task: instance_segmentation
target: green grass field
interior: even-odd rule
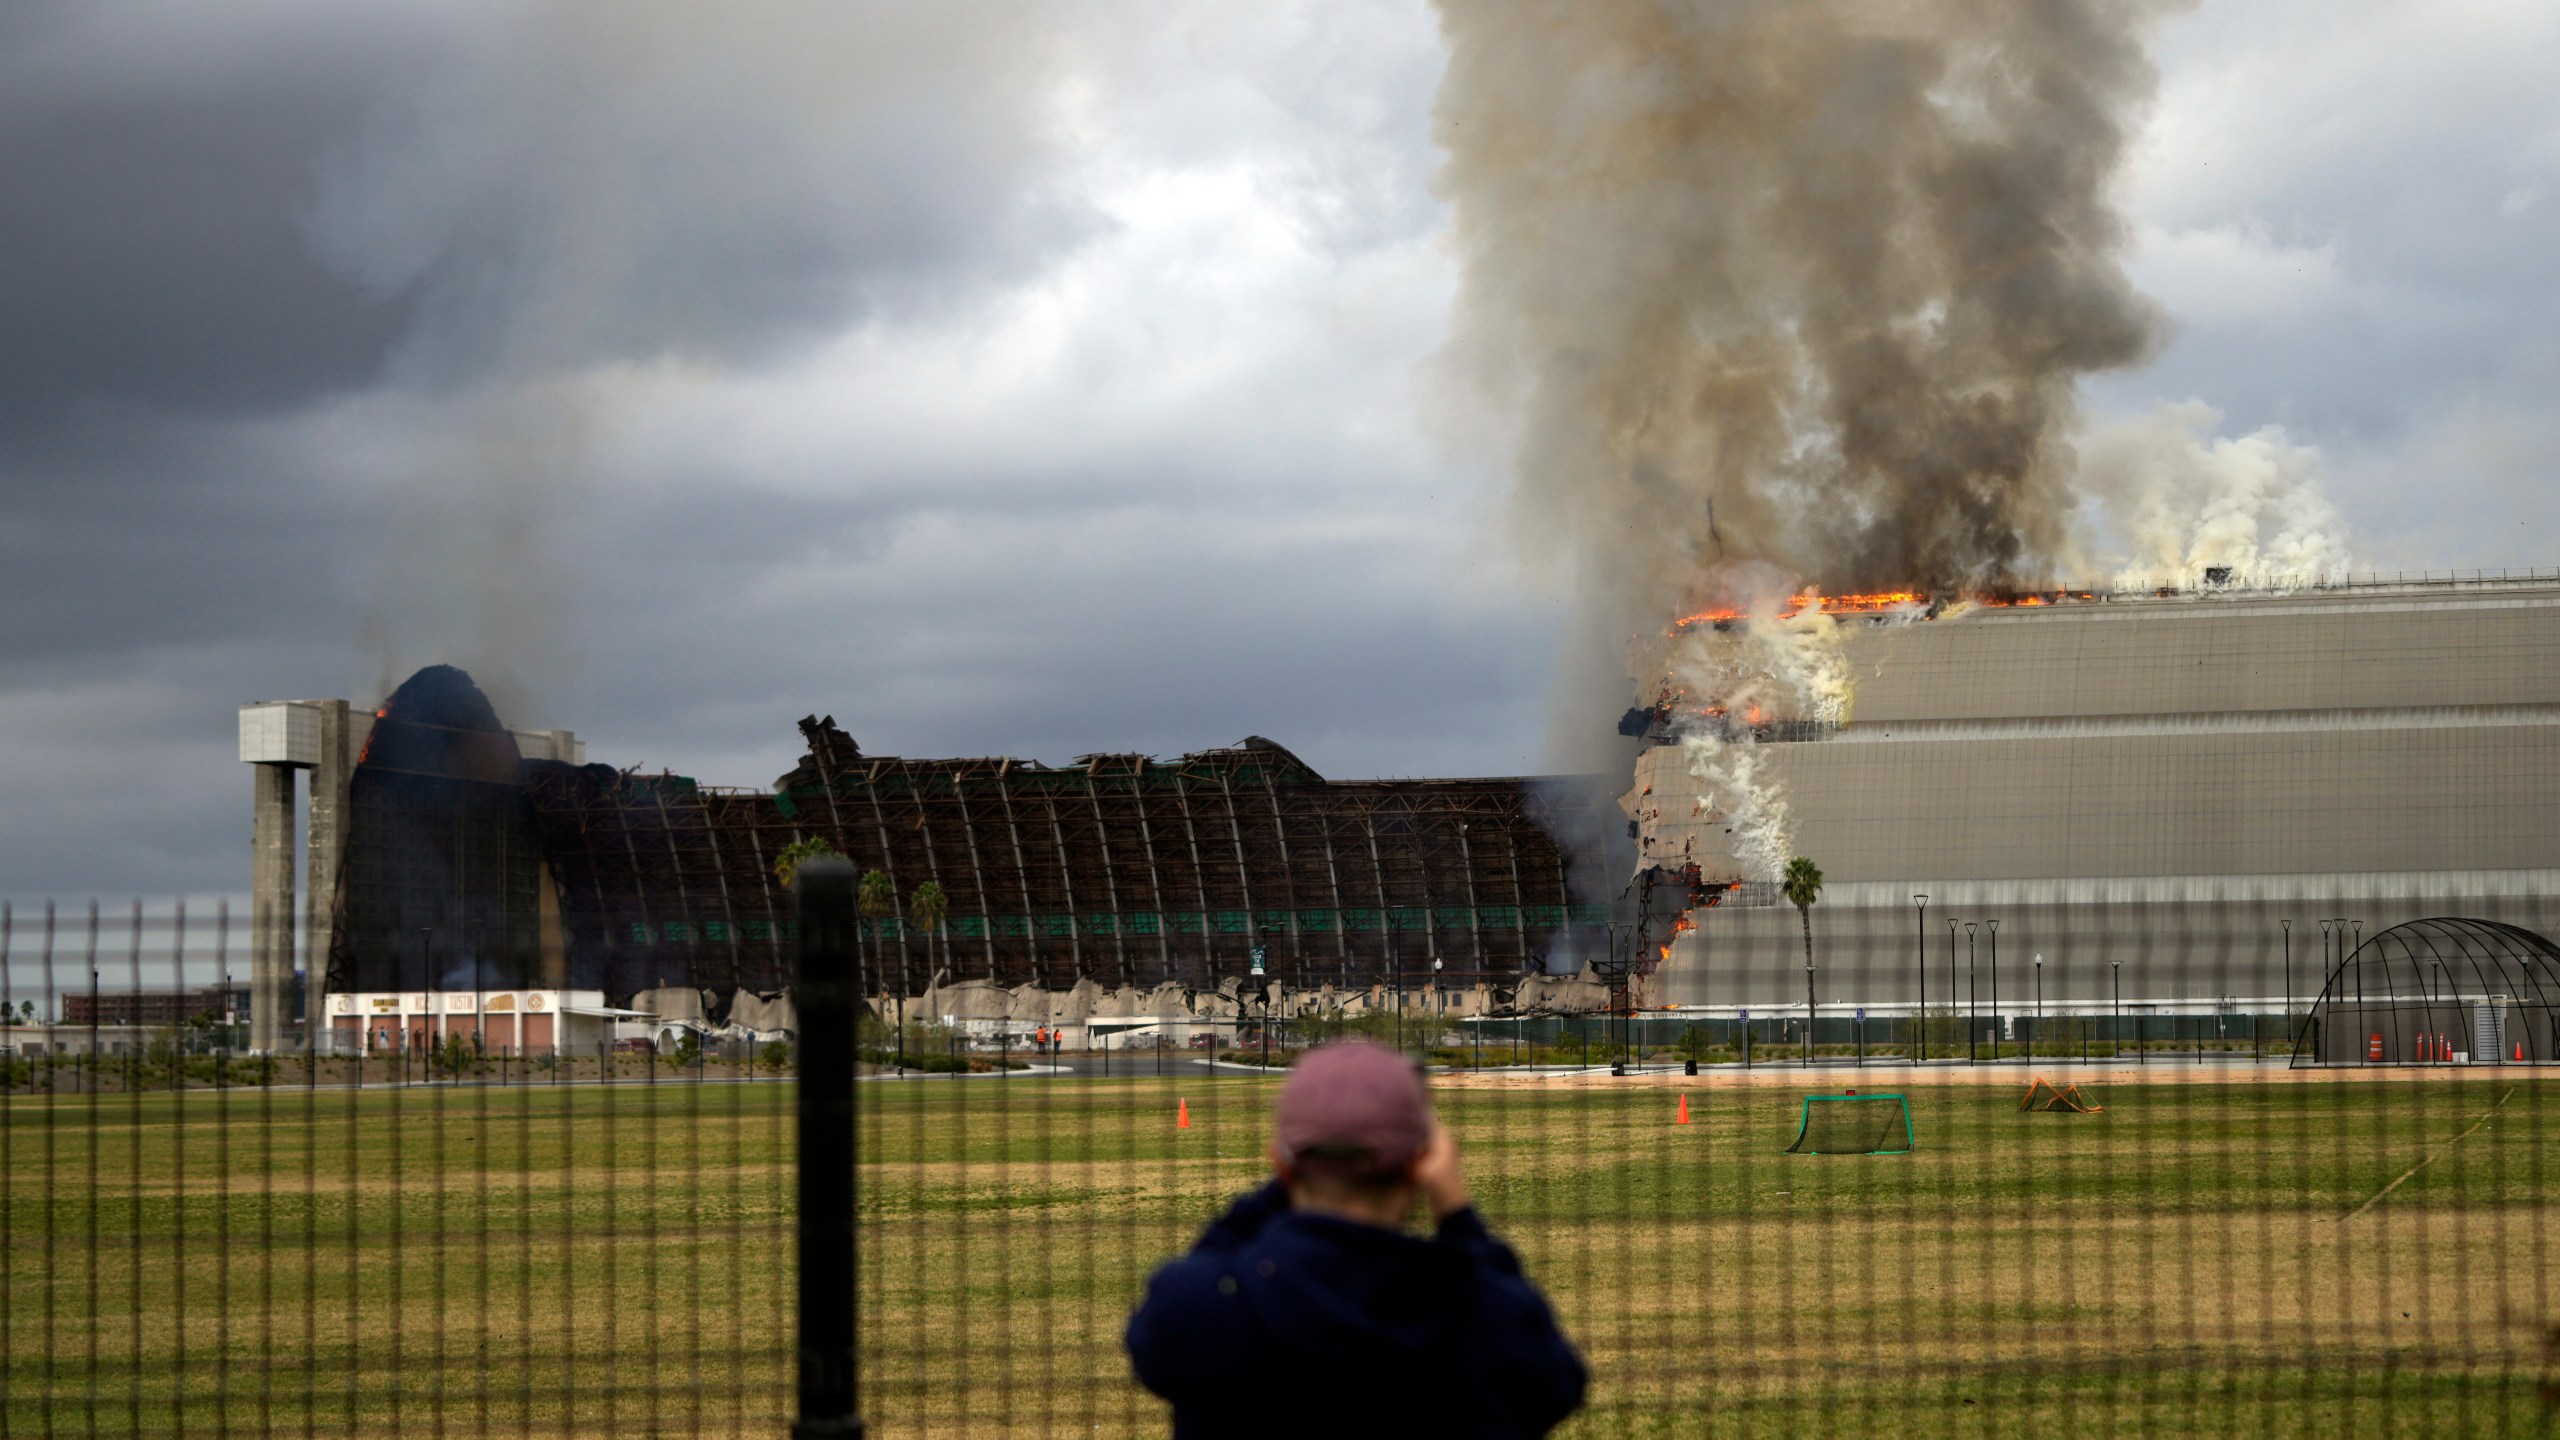
[[[2012,1083],[1913,1088],[1920,1149],[1907,1157],[1788,1157],[1802,1087],[1779,1077],[1443,1083],[1438,1092],[1482,1206],[1548,1291],[1596,1379],[1571,1435],[2548,1434],[2560,1157],[2560,1082],[2486,1074],[2413,1083],[2297,1083],[2280,1076],[2103,1087],[2104,1115],[2020,1115]],[[24,1099],[0,1106],[5,1433],[565,1433],[778,1435],[789,1417],[791,1087],[662,1085],[511,1090],[198,1092]],[[865,1405],[875,1435],[1163,1434],[1163,1409],[1128,1382],[1118,1331],[1149,1270],[1257,1174],[1275,1078],[1199,1071],[1178,1079],[936,1081],[865,1086]],[[1672,1123],[1683,1085],[1695,1124]]]

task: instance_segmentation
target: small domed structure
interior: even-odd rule
[[[2476,918],[2438,917],[2397,924],[2365,940],[2330,973],[2295,1046],[2294,1065],[2550,1063],[2560,1056],[2560,947],[2543,935],[2516,925]]]

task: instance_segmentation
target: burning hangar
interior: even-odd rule
[[[2426,916],[2476,917],[2550,935],[2560,912],[2560,575],[2360,582],[2277,591],[2059,592],[1918,613],[1908,607],[1836,615],[1849,695],[1833,720],[1728,727],[1704,743],[1656,723],[1625,803],[1646,865],[1695,883],[1700,907],[1641,988],[1645,1001],[1792,1015],[1906,1014],[1925,1006],[1987,1017],[2131,1007],[2189,1013],[2297,1012],[2319,993],[2328,968],[2366,937]],[[1799,916],[1736,859],[1736,820],[1713,775],[1732,772],[1737,741],[1791,829],[1792,851],[1815,859],[1828,882],[1810,916],[1819,973],[1805,973]]]
[[[370,713],[338,700],[244,706],[241,754],[258,772],[253,1015],[283,1016],[294,967],[294,774],[310,772],[306,945],[327,993],[544,986],[602,991],[615,1004],[657,986],[768,994],[789,984],[789,914],[774,862],[792,841],[815,837],[890,879],[897,904],[871,924],[871,989],[916,994],[939,978],[1046,987],[1213,987],[1257,970],[1292,988],[1495,983],[1612,955],[1632,964],[1627,1003],[1766,1017],[1960,1011],[1990,1017],[2128,1007],[2194,1013],[2298,1011],[2361,935],[2429,916],[2468,916],[2552,934],[2560,912],[2560,576],[2322,586],[2287,591],[2065,592],[1927,609],[1904,605],[1836,615],[1848,700],[1824,722],[1716,717],[1725,762],[1738,744],[1785,816],[1792,851],[1816,859],[1829,880],[1810,916],[1818,973],[1804,968],[1799,916],[1740,857],[1696,717],[1651,716],[1631,787],[1582,779],[1329,780],[1271,740],[1174,757],[1096,753],[1059,767],[1005,758],[920,760],[867,754],[830,719],[802,720],[805,757],[766,791],[590,764],[570,731],[510,731],[461,671],[431,666]],[[949,898],[939,934],[916,927],[906,903],[929,880]]]

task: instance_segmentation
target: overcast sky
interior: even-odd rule
[[[252,698],[340,695],[369,702],[415,665],[449,659],[481,674],[512,724],[577,729],[597,759],[762,786],[794,762],[800,714],[830,711],[875,754],[1179,752],[1267,734],[1333,776],[1523,773],[1546,768],[1564,602],[1515,565],[1503,522],[1500,436],[1462,434],[1431,401],[1456,284],[1429,130],[1441,41],[1422,1],[1236,5],[533,5],[412,0],[15,0],[0,25],[0,894],[238,891],[246,883],[249,775],[234,759],[234,708]],[[2092,389],[2101,416],[2201,400],[2233,435],[2274,423],[2321,452],[2360,561],[2383,567],[2559,565],[2560,9],[2543,0],[2209,0],[2158,32],[2164,83],[2124,192],[2140,236],[2132,273],[2177,321],[2157,361]]]

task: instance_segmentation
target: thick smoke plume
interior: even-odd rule
[[[1451,58],[1435,118],[1465,271],[1456,359],[1485,392],[1520,416],[1516,465],[1524,531],[1552,543],[1619,634],[1658,634],[1667,617],[1713,600],[1719,577],[1750,560],[1830,590],[1959,590],[2043,581],[2069,539],[2077,379],[2145,358],[2159,325],[2118,264],[2128,231],[2107,192],[2154,76],[2140,33],[2160,5],[2136,0],[1718,0],[1439,0]]]

